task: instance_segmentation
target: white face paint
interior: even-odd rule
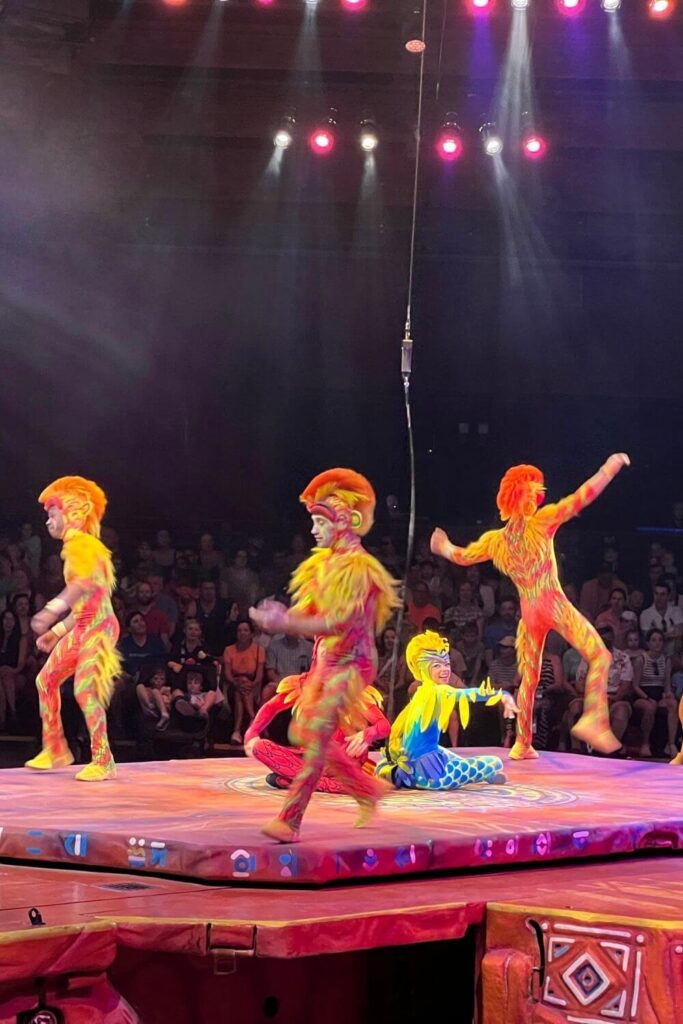
[[[335,537],[335,528],[331,521],[326,517],[321,515],[312,515],[312,528],[311,532],[315,540],[318,547],[324,548],[331,547]]]
[[[47,509],[47,520],[46,525],[48,533],[52,538],[60,540],[63,538],[65,530],[65,520],[61,509],[56,504],[50,504]]]

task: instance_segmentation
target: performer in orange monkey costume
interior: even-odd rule
[[[279,684],[275,695],[260,708],[244,736],[244,747],[247,754],[254,757],[271,770],[273,775],[267,777],[267,781],[279,788],[287,788],[303,766],[303,751],[261,738],[261,734],[278,714],[290,708],[295,718],[305,700],[304,691],[309,675],[286,676]],[[360,708],[366,723],[365,729],[358,730],[342,716],[338,727],[333,736],[333,740],[343,745],[348,755],[358,761],[366,772],[375,775],[375,763],[367,758],[368,751],[374,742],[388,737],[390,733],[390,723],[381,710],[383,701],[382,694],[373,686],[366,686],[360,697]],[[324,770],[316,787],[317,792],[340,794],[348,793],[345,784],[328,770]]]
[[[518,701],[517,739],[509,754],[514,759],[538,757],[532,745],[532,727],[534,696],[538,684],[545,639],[550,630],[555,629],[588,663],[583,714],[572,729],[574,736],[604,753],[615,752],[621,745],[610,729],[606,693],[610,655],[595,629],[566,598],[559,581],[553,543],[554,535],[560,526],[588,506],[630,461],[624,453],[611,455],[601,469],[575,492],[557,503],[541,508],[545,492],[543,473],[534,466],[522,465],[511,468],[502,479],[497,497],[497,505],[505,527],[484,534],[464,549],[453,545],[443,530],[436,528],[431,539],[431,551],[446,559],[465,566],[491,559],[498,570],[510,577],[520,594],[521,614],[516,643],[521,680]]]
[[[37,770],[48,770],[72,764],[73,757],[65,739],[60,714],[60,685],[74,675],[74,695],[84,715],[90,738],[92,762],[77,773],[76,778],[83,781],[98,781],[115,777],[116,771],[107,736],[106,712],[120,664],[116,646],[119,634],[119,625],[111,604],[114,575],[110,552],[99,539],[100,525],[106,506],[106,495],[96,483],[77,476],[59,478],[46,488],[39,497],[48,514],[47,529],[50,536],[63,541],[62,555],[66,585],[62,592],[33,617],[31,627],[38,636],[37,647],[50,655],[37,678],[43,733],[43,750],[25,766]]]
[[[391,787],[363,770],[336,735],[341,726],[344,732],[361,730],[367,725],[363,712],[363,690],[374,681],[377,661],[375,638],[398,603],[396,585],[381,564],[363,549],[360,538],[372,527],[376,499],[371,485],[363,476],[349,469],[331,469],[315,477],[300,496],[312,518],[316,548],[294,573],[290,586],[293,597],[292,608],[273,602],[266,602],[249,612],[263,631],[316,637],[311,667],[301,691],[297,715],[291,720],[290,737],[294,745],[304,749],[302,766],[292,784],[279,817],[264,827],[263,833],[280,842],[296,841],[305,810],[324,772],[335,776],[360,805],[357,828],[367,824],[381,795]]]

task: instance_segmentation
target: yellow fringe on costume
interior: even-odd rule
[[[353,614],[362,614],[373,591],[376,595],[374,631],[379,632],[384,627],[392,612],[401,603],[396,592],[397,584],[377,560],[360,546],[345,552],[333,551],[328,548],[315,549],[309,558],[302,563],[292,577],[290,588],[294,602],[292,611],[313,615],[321,615],[332,624],[347,621]]]

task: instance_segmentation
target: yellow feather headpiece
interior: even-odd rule
[[[100,525],[108,502],[104,491],[93,481],[77,476],[65,476],[55,480],[42,491],[38,500],[46,508],[51,504],[57,504],[63,511],[67,524],[73,526],[76,522],[82,531],[98,537],[100,533]]]
[[[436,658],[443,659],[449,655],[449,641],[431,629],[424,632],[416,635],[409,642],[406,649],[406,660],[408,667],[414,678],[421,678],[420,666]]]

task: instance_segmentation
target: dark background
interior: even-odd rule
[[[376,0],[362,14],[339,11],[336,0],[320,0],[315,35],[302,33],[306,8],[296,1],[263,10],[248,4],[87,3],[83,0],[32,0],[6,4],[0,27],[0,476],[3,512],[14,517],[33,509],[39,488],[61,472],[91,474],[108,489],[114,524],[229,522],[276,530],[311,474],[331,464],[349,464],[371,476],[380,495],[407,496],[407,462],[399,363],[405,305],[418,62],[403,51],[401,3]],[[506,149],[507,189],[497,188],[492,163],[477,152],[476,127],[492,110],[512,20],[505,3],[483,24],[449,1],[442,49],[440,0],[431,0],[414,311],[414,398],[420,513],[471,523],[491,516],[498,477],[510,462],[536,461],[545,469],[551,498],[577,484],[613,450],[629,450],[634,464],[588,516],[589,525],[670,524],[673,501],[683,496],[682,459],[683,38],[680,11],[664,24],[648,20],[643,1],[620,13],[621,41],[596,2],[573,22],[540,0],[529,16],[538,115],[552,145],[546,161],[522,168]],[[267,176],[272,129],[291,103],[303,133],[332,105],[339,110],[339,141],[332,157],[316,162],[303,143],[286,154],[278,180]],[[448,110],[458,110],[468,149],[459,164],[445,168],[433,155],[433,135]],[[381,128],[376,187],[362,193],[363,159],[353,139],[361,117],[370,111]]]

